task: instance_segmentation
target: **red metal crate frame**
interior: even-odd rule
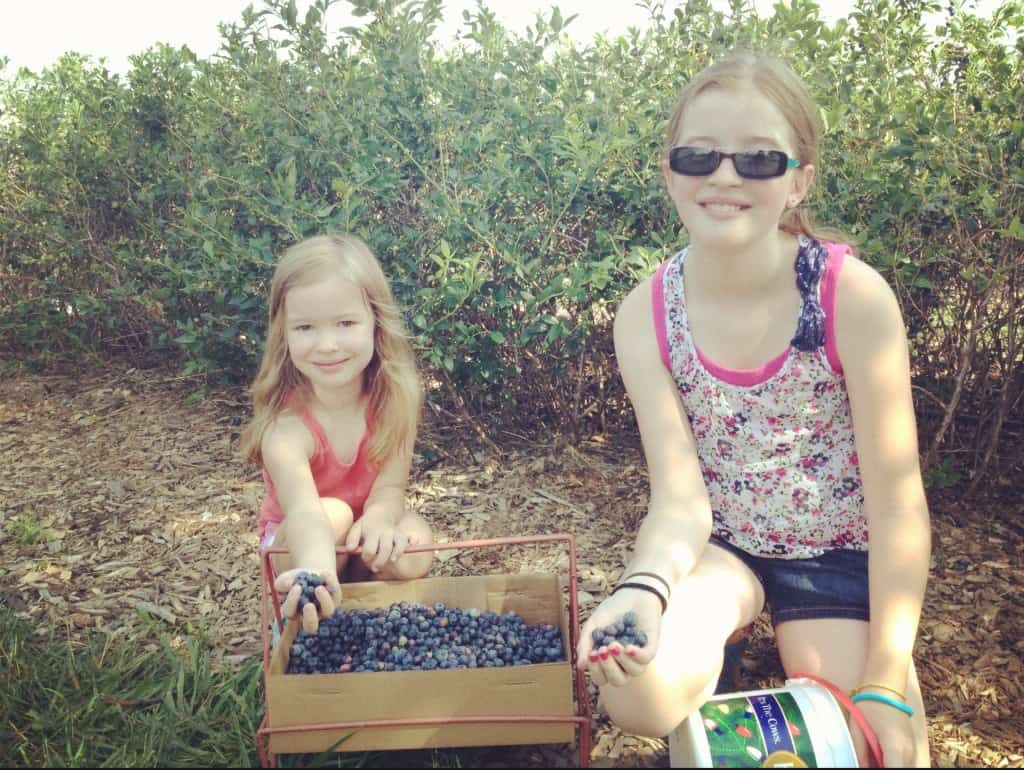
[[[269,737],[271,733],[305,732],[336,729],[421,726],[448,724],[535,723],[576,723],[579,728],[578,749],[579,767],[589,767],[591,728],[591,711],[583,676],[576,666],[579,625],[575,538],[566,532],[558,534],[487,539],[411,546],[404,553],[561,542],[567,543],[569,558],[568,570],[569,604],[569,652],[572,676],[575,690],[576,716],[554,717],[528,716],[488,716],[359,721],[332,723],[311,723],[279,727],[269,727],[270,705],[265,693],[265,715],[256,733],[257,749],[262,767],[276,767],[276,755],[269,751]],[[264,677],[269,670],[271,653],[269,605],[272,598],[275,617],[279,628],[283,628],[279,595],[273,588],[276,576],[270,556],[277,554],[288,554],[286,548],[270,548],[261,551],[261,591],[263,658]],[[336,553],[343,554],[343,550],[337,546]]]

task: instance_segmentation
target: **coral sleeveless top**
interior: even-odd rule
[[[359,444],[355,458],[349,463],[343,463],[336,457],[322,427],[309,411],[303,411],[302,420],[315,438],[315,450],[309,462],[313,477],[320,497],[334,497],[345,501],[351,508],[356,520],[362,515],[365,502],[381,469],[370,460],[368,452],[372,431],[368,424]],[[276,529],[285,518],[277,498],[272,479],[264,468],[262,473],[266,488],[266,495],[260,511],[258,522],[259,539],[262,543],[268,524]]]
[[[688,325],[683,277],[687,249],[661,264],[652,283],[655,328],[662,360],[674,379],[694,435],[713,514],[713,535],[753,555],[783,558],[810,558],[834,549],[868,550],[868,532],[850,406],[835,341],[834,316],[837,279],[849,246],[801,239],[795,266],[796,281],[802,300],[800,319],[790,346],[784,353],[755,370],[729,370],[708,360],[696,347]]]

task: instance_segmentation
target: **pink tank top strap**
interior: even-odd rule
[[[305,426],[310,430],[313,435],[315,443],[314,456],[318,456],[324,454],[330,446],[328,439],[322,427],[308,409],[302,412],[302,420]]]
[[[672,371],[667,333],[666,314],[666,307],[664,293],[664,273],[671,259],[662,262],[657,269],[652,280],[652,302],[656,339],[662,362],[667,370]]]
[[[835,313],[838,279],[847,254],[852,253],[850,248],[847,244],[824,243],[828,251],[828,258],[820,287],[820,298],[826,321],[825,326],[825,349],[827,358],[833,370],[839,374],[843,373],[836,342],[835,325]]]

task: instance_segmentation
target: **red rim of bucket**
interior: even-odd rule
[[[829,691],[849,713],[861,731],[866,743],[870,759],[874,767],[885,768],[884,757],[882,749],[875,733],[867,720],[857,706],[844,691],[831,682],[818,676],[804,673],[794,673],[792,678],[797,679],[802,678],[812,681]]]

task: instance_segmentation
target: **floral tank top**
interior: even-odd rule
[[[694,436],[713,513],[713,535],[757,557],[812,558],[834,549],[868,550],[868,532],[849,401],[835,343],[834,318],[836,283],[848,246],[801,239],[795,266],[796,281],[802,300],[800,319],[790,348],[759,369],[738,371],[716,366],[697,349],[688,326],[683,277],[686,249],[660,265],[653,281],[654,319],[662,361],[672,375]]]

